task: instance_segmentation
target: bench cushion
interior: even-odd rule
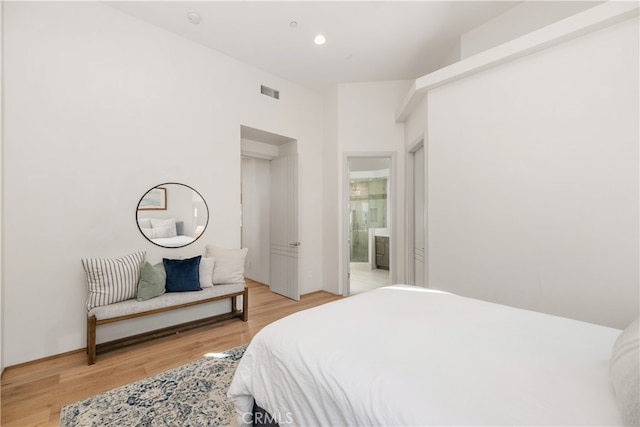
[[[88,316],[95,316],[97,320],[100,320],[135,314],[196,301],[222,296],[243,291],[245,287],[245,283],[238,283],[217,285],[197,291],[170,293],[166,293],[150,300],[142,301],[137,301],[137,299],[131,299],[103,306],[94,307],[88,311]]]

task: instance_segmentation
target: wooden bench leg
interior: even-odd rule
[[[248,287],[244,287],[243,300],[243,307],[242,320],[246,322],[247,320],[248,322]]]
[[[95,316],[91,316],[87,318],[87,347],[88,365],[94,364],[96,360],[96,332],[97,320]]]

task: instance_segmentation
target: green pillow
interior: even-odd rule
[[[144,301],[156,297],[165,293],[166,275],[163,264],[159,263],[154,266],[149,263],[150,262],[145,261],[141,269],[140,278],[138,283],[137,296],[137,301]]]

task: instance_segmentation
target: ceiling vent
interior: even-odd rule
[[[271,97],[275,99],[279,99],[279,91],[269,87],[262,85],[261,86],[261,94]]]

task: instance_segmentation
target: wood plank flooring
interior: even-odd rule
[[[317,292],[302,296],[301,301],[297,302],[270,292],[267,286],[248,280],[249,293],[249,321],[245,322],[235,319],[120,349],[99,355],[95,365],[88,366],[84,349],[21,365],[6,368],[1,380],[1,426],[58,426],[60,411],[63,406],[105,391],[164,371],[185,364],[203,357],[205,353],[223,351],[248,342],[264,326],[289,314],[342,298],[326,292]]]

